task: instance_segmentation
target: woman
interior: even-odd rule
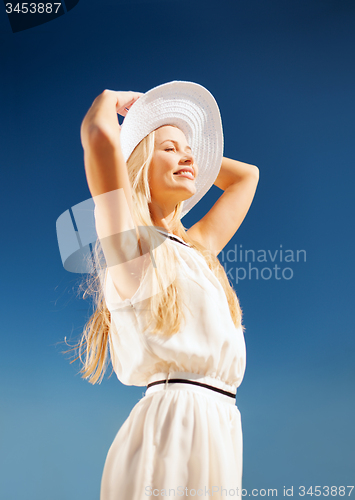
[[[242,458],[242,436],[240,414],[235,404],[236,390],[243,378],[245,367],[245,347],[239,302],[223,268],[216,257],[236,232],[250,207],[258,181],[258,168],[223,157],[223,135],[218,107],[212,95],[201,86],[190,82],[169,82],[145,93],[105,91],[97,97],[83,120],[81,132],[87,181],[95,203],[95,218],[98,237],[96,261],[105,263],[98,270],[99,284],[96,311],[87,325],[81,342],[81,353],[86,355],[82,372],[93,384],[102,379],[108,355],[108,346],[113,367],[120,381],[126,385],[148,386],[145,395],[136,405],[119,431],[108,453],[101,483],[101,500],[140,500],[148,496],[171,498],[178,496],[241,496]],[[203,196],[214,184],[224,191],[208,213],[187,231],[180,220]],[[117,112],[125,117],[121,128],[118,123]]]

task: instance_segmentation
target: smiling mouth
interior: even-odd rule
[[[189,171],[182,171],[174,173],[174,175],[179,176],[185,177],[191,180],[194,180],[194,178],[193,174]]]

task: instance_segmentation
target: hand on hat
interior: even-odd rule
[[[142,93],[129,91],[127,92],[115,92],[116,95],[117,93],[116,112],[122,116],[126,116],[127,113],[132,105],[143,95],[145,94]]]

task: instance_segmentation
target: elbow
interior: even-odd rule
[[[250,176],[255,180],[257,184],[259,180],[259,171],[258,167],[254,165],[250,165]]]

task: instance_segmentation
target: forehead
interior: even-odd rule
[[[166,125],[156,129],[155,134],[155,142],[160,143],[165,140],[171,139],[182,143],[187,144],[187,140],[185,135],[180,129],[175,126],[167,125]]]

